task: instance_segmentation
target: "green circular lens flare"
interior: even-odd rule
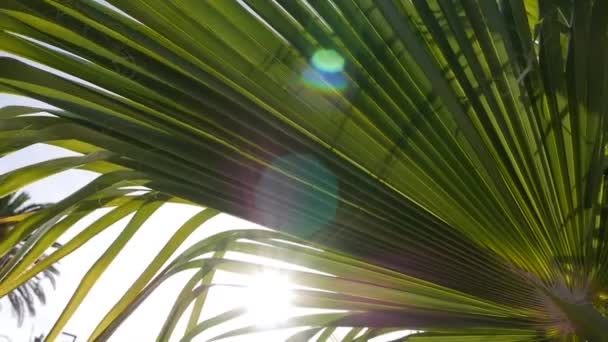
[[[333,73],[342,71],[344,66],[345,60],[339,53],[334,50],[330,49],[321,49],[314,53],[311,60],[314,67],[319,71]]]

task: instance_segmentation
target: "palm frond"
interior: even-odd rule
[[[53,287],[55,287],[55,279],[59,274],[58,270],[54,265],[50,265],[44,271],[34,276],[7,294],[7,298],[17,319],[19,325],[23,323],[26,314],[33,316],[36,314],[36,300],[42,304],[46,304],[46,297],[44,285],[44,281],[48,280]],[[35,204],[27,203],[30,199],[29,195],[23,193],[11,193],[5,196],[0,197],[0,241],[3,241],[11,232],[15,223],[20,221],[21,217],[25,217],[49,205]],[[11,264],[17,263],[19,256],[23,251],[27,237],[0,257],[0,268],[4,268]],[[40,262],[46,255],[42,255],[34,262]],[[12,220],[2,220],[7,218],[19,218]]]
[[[100,207],[113,206],[116,217],[135,212],[133,220],[85,278],[91,284],[156,207],[175,198],[245,218],[320,247],[327,254],[311,256],[291,246],[252,247],[234,240],[231,247],[310,266],[338,276],[319,287],[335,290],[336,295],[302,293],[302,303],[345,308],[349,313],[293,318],[287,326],[333,327],[408,328],[428,331],[412,340],[440,336],[487,336],[473,329],[520,329],[505,332],[505,340],[516,335],[528,340],[548,338],[574,330],[583,338],[602,340],[603,318],[586,327],[572,319],[574,313],[598,302],[607,285],[606,138],[608,131],[608,1],[362,1],[270,1],[111,0],[112,8],[95,1],[9,0],[0,5],[0,47],[12,56],[0,58],[0,90],[43,101],[54,108],[6,107],[1,109],[0,154],[4,155],[41,141],[78,152],[83,156],[55,160],[11,172],[1,187],[3,192],[15,190],[35,180],[73,167],[96,171],[102,175],[70,197],[19,222],[0,246],[2,256],[36,229],[19,259],[0,268],[0,296],[83,244],[115,219],[106,215],[84,235],[71,241],[37,266],[30,265],[79,217]],[[109,335],[122,313],[157,276],[154,266],[96,333]],[[195,279],[176,301],[176,318],[211,285]],[[50,335],[56,334],[86,294],[88,287],[80,287]],[[134,185],[149,188],[145,195],[131,197],[125,187]],[[205,270],[205,264],[182,256],[175,260]],[[247,272],[218,256],[212,267],[232,267]],[[201,241],[200,248],[218,240]]]

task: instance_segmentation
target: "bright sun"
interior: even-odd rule
[[[290,285],[286,276],[274,271],[267,270],[253,277],[251,283],[248,288],[247,301],[247,310],[251,320],[257,325],[268,326],[276,325],[287,319],[291,309],[291,292]]]

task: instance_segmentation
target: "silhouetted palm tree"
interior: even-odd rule
[[[16,289],[7,295],[9,301],[18,320],[19,324],[23,322],[26,312],[33,316],[36,311],[35,304],[36,298],[43,304],[47,301],[43,285],[44,279],[48,279],[54,288],[55,286],[55,278],[59,273],[56,267],[50,267]],[[9,232],[14,228],[15,222],[20,220],[19,215],[35,212],[44,208],[45,204],[26,204],[31,198],[25,193],[14,193],[7,196],[0,198],[0,243],[4,240]],[[7,265],[18,253],[23,246],[27,238],[25,238],[8,253],[0,258],[0,267]]]

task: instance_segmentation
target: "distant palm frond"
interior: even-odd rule
[[[50,266],[11,292],[7,294],[8,300],[17,319],[19,324],[23,323],[26,313],[32,316],[36,315],[36,300],[43,304],[46,304],[45,281],[47,279],[54,288],[59,272],[55,266]],[[49,204],[28,204],[30,197],[25,193],[14,193],[0,198],[0,218],[12,217],[35,212],[49,206]],[[10,263],[15,263],[15,259],[20,253],[20,251],[28,237],[20,242],[0,258],[0,268],[7,267]],[[14,225],[13,221],[5,223],[0,223],[0,242],[2,242],[10,233]],[[42,255],[39,261],[45,257]]]

